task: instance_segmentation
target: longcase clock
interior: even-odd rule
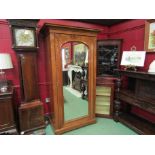
[[[45,128],[43,109],[43,103],[40,101],[38,84],[37,77],[37,52],[38,46],[37,33],[36,34],[37,28],[37,24],[38,20],[26,20],[13,19],[9,20],[12,37],[12,47],[17,53],[18,60],[19,64],[20,79],[21,97],[21,102],[20,106],[18,110],[19,114],[19,119],[20,133],[23,134],[30,134],[35,131],[38,130],[42,130],[43,132],[41,133],[44,133],[44,126]]]

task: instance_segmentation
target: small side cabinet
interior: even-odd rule
[[[102,77],[97,77],[96,88],[96,116],[100,117],[104,117],[111,118],[113,117],[113,107],[114,91],[114,78]]]
[[[0,134],[17,134],[16,126],[15,121],[14,111],[13,106],[13,89],[11,86],[8,91],[4,93],[0,92]]]

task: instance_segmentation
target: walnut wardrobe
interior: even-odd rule
[[[68,131],[90,124],[95,123],[95,106],[96,84],[96,38],[99,30],[90,29],[60,25],[46,23],[41,30],[41,34],[43,35],[45,43],[46,49],[46,57],[47,67],[46,65],[47,73],[47,77],[49,84],[50,103],[49,105],[51,112],[51,123],[53,126],[55,134],[61,134]],[[68,84],[64,84],[67,82],[63,82],[63,78],[64,72],[68,78]],[[79,86],[77,91],[75,86],[74,85],[78,81]],[[86,93],[86,98],[82,97],[84,92]],[[78,78],[75,82],[74,80]]]

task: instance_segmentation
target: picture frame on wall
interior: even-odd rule
[[[146,52],[155,52],[155,19],[149,19],[151,20],[146,20],[145,23],[145,35],[144,44],[144,48]]]

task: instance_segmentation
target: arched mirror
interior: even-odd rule
[[[98,30],[80,28],[76,27],[72,27],[49,24],[45,24],[42,30],[45,37],[46,52],[47,66],[47,77],[49,85],[48,88],[50,96],[51,101],[49,105],[51,112],[51,123],[54,128],[54,132],[57,134],[61,134],[68,131],[90,124],[95,123],[95,116],[96,78],[96,38]]]
[[[88,116],[89,112],[88,99],[88,62],[89,64],[88,59],[89,51],[87,45],[81,42],[72,42],[64,43],[61,49],[62,59],[62,68],[63,84],[63,88],[64,108],[64,122],[80,118],[86,116]]]

